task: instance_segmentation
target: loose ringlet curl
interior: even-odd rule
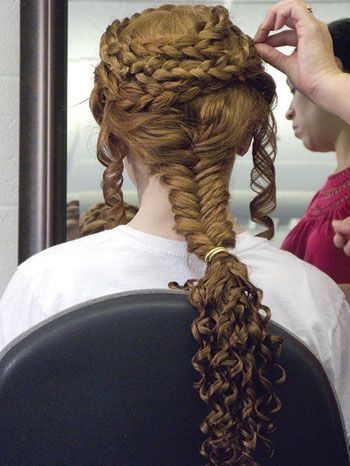
[[[284,382],[285,372],[276,362],[280,353],[281,339],[268,333],[270,310],[262,304],[262,292],[250,282],[247,268],[233,252],[236,241],[232,223],[227,218],[229,203],[229,179],[239,147],[249,136],[253,136],[253,167],[250,186],[257,193],[250,205],[252,220],[268,228],[261,235],[270,238],[273,234],[273,224],[269,216],[275,205],[275,180],[273,163],[275,155],[275,125],[272,113],[275,97],[275,85],[271,77],[265,72],[252,40],[233,25],[225,7],[163,5],[111,24],[102,37],[100,49],[101,61],[95,70],[95,83],[90,100],[91,109],[100,129],[97,147],[98,158],[105,167],[103,186],[106,204],[105,219],[110,228],[125,222],[122,188],[123,157],[129,152],[147,166],[151,176],[156,176],[168,190],[175,222],[175,231],[186,238],[188,251],[207,264],[202,278],[189,278],[185,284],[169,283],[169,287],[189,290],[189,301],[199,311],[192,324],[192,332],[200,347],[191,361],[199,376],[194,385],[209,411],[200,427],[206,438],[201,447],[201,453],[209,465],[255,465],[254,455],[259,441],[272,450],[269,434],[274,428],[271,415],[279,410],[281,404],[274,390],[275,384]]]

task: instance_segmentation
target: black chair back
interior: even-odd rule
[[[0,464],[27,466],[88,466],[203,466],[205,462],[198,452],[203,438],[198,427],[207,410],[192,387],[193,380],[198,377],[191,365],[191,358],[197,349],[189,328],[196,311],[188,302],[185,293],[163,290],[148,290],[104,297],[81,305],[59,314],[39,325],[4,349],[0,356]],[[324,371],[314,356],[296,339],[276,324],[271,323],[272,332],[285,338],[281,363],[287,371],[287,382],[278,390],[283,404],[282,412],[276,416],[277,431],[273,435],[276,451],[272,460],[258,453],[260,465],[283,466],[341,466],[350,465],[342,422],[334,395]]]

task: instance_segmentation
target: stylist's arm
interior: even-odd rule
[[[350,125],[350,75],[341,71],[338,66],[334,56],[331,37],[326,24],[318,20],[304,2],[300,0],[282,0],[271,7],[268,11],[264,21],[260,26],[254,38],[259,55],[268,63],[287,75],[289,79],[298,90],[308,96],[313,102],[341,118]],[[298,47],[296,51],[290,56],[282,54],[277,48],[285,45]],[[279,30],[284,26],[291,28],[269,36],[270,32]]]

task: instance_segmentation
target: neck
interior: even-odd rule
[[[338,165],[337,166],[336,173],[337,173],[349,167],[350,167],[350,126],[344,124],[344,127],[340,133],[337,139],[335,146],[337,161]]]
[[[128,225],[143,232],[169,239],[184,241],[185,239],[183,235],[178,234],[175,230],[174,214],[172,213],[171,206],[168,196],[168,191],[166,187],[162,186],[157,178],[151,177],[146,186],[142,190],[138,188],[139,205],[139,209],[137,213]],[[237,234],[243,232],[230,212],[228,212],[228,218],[233,224],[233,231]]]

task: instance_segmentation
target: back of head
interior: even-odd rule
[[[103,184],[105,199],[109,207],[107,218],[111,227],[125,222],[121,187],[122,183],[123,157],[130,152],[147,166],[151,176],[156,176],[168,190],[177,232],[186,238],[188,250],[203,261],[215,247],[223,248],[214,256],[209,256],[204,276],[199,279],[189,279],[183,287],[173,282],[170,286],[188,289],[190,302],[199,310],[191,330],[200,347],[192,362],[200,376],[195,385],[201,398],[208,405],[208,414],[200,426],[207,437],[200,451],[212,465],[254,464],[253,456],[258,439],[269,445],[267,434],[274,428],[268,414],[279,409],[280,402],[274,393],[269,371],[277,367],[281,381],[284,377],[275,361],[280,349],[280,340],[268,334],[269,309],[261,304],[262,292],[250,282],[246,266],[227,250],[235,246],[235,234],[227,215],[229,199],[229,179],[238,149],[244,140],[253,136],[253,167],[250,184],[257,194],[251,205],[252,219],[267,226],[266,236],[271,237],[274,225],[268,215],[275,206],[275,185],[273,159],[275,152],[274,122],[271,111],[275,96],[275,83],[265,72],[252,40],[232,24],[224,7],[188,6],[165,5],[157,9],[150,9],[110,25],[101,39],[100,62],[95,71],[95,85],[90,98],[91,109],[100,127],[97,156],[106,167]]]
[[[333,48],[335,56],[339,58],[342,62],[344,67],[343,71],[350,73],[350,18],[345,18],[329,23],[328,26],[333,42]]]

